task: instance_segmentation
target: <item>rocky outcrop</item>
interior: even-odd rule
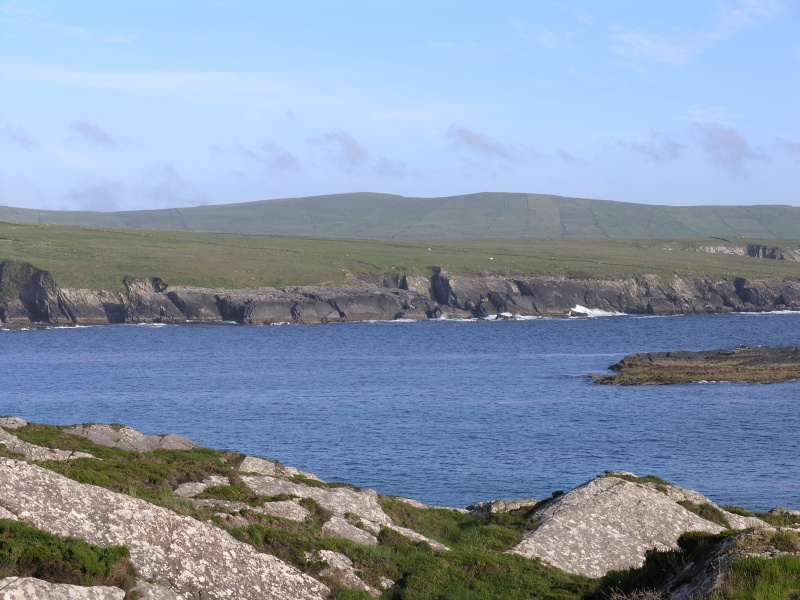
[[[137,452],[149,452],[160,449],[168,450],[189,449],[199,447],[189,439],[173,433],[164,435],[148,435],[126,426],[120,425],[94,424],[85,424],[64,428],[65,433],[81,436],[97,444]]]
[[[0,262],[0,319],[6,327],[24,327],[33,323],[59,325],[105,323],[186,322],[233,322],[245,324],[318,323],[373,320],[534,316],[559,317],[584,314],[587,310],[632,314],[675,314],[750,311],[800,310],[800,281],[746,280],[723,280],[700,277],[664,278],[653,275],[605,279],[552,277],[456,276],[437,268],[431,278],[363,275],[356,285],[337,287],[317,286],[228,290],[172,286],[157,278],[126,278],[126,292],[118,295],[109,292],[58,288],[50,274],[25,263]]]
[[[80,458],[94,458],[91,454],[78,451],[71,451],[59,449],[50,449],[26,442],[6,431],[0,426],[0,445],[10,452],[22,455],[28,460],[40,461],[47,460],[68,460]]]
[[[684,351],[640,353],[627,356],[609,368],[619,374],[607,376],[598,376],[597,383],[620,385],[636,385],[682,383],[706,381],[773,382],[794,380],[800,378],[800,346],[783,347],[742,347],[730,350],[714,350],[695,352]]]
[[[681,504],[674,498],[686,498],[687,491],[665,484],[631,481],[632,477],[605,476],[598,478],[544,504],[532,513],[531,518],[541,522],[538,528],[526,534],[523,541],[511,551],[532,558],[538,558],[563,570],[592,577],[600,577],[609,571],[641,566],[649,549],[677,548],[678,537],[689,531],[720,532],[724,527],[699,516]],[[706,498],[697,493],[693,500],[718,508]],[[748,523],[766,525],[757,519]]]
[[[329,592],[326,587],[289,564],[235,540],[222,529],[135,498],[80,483],[26,462],[0,457],[0,506],[27,523],[56,535],[76,537],[100,546],[126,545],[130,550],[130,558],[140,577],[168,587],[186,598],[276,599],[295,600],[325,598]]]

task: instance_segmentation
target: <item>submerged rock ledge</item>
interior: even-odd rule
[[[472,548],[480,548],[480,564],[503,564],[502,569],[486,566],[487,591],[473,598],[498,598],[495,592],[517,577],[513,570],[534,572],[538,586],[555,580],[558,592],[542,596],[576,600],[595,596],[609,571],[640,568],[651,551],[683,548],[684,534],[705,535],[713,551],[700,560],[693,556],[676,567],[684,571],[647,583],[667,599],[700,598],[724,585],[727,566],[737,555],[800,556],[800,512],[782,508],[759,514],[719,506],[703,495],[652,476],[640,477],[628,472],[607,472],[567,493],[559,492],[544,500],[489,501],[461,509],[428,506],[411,499],[385,496],[347,484],[332,484],[273,460],[202,448],[180,436],[149,436],[120,425],[42,426],[11,417],[1,417],[0,430],[0,528],[16,521],[57,536],[77,538],[99,547],[126,546],[135,578],[118,587],[73,587],[54,574],[46,583],[30,577],[28,562],[6,570],[6,579],[0,579],[0,599],[24,597],[117,598],[181,599],[214,598],[307,600],[337,597],[414,597],[416,569],[436,569],[435,565],[473,564]],[[465,544],[455,533],[453,549],[442,543],[455,522],[462,531],[472,531]],[[120,474],[128,474],[127,493],[119,493]],[[404,562],[403,553],[414,553],[415,559]],[[459,582],[449,579],[447,593]],[[421,590],[431,583],[423,576]]]
[[[49,273],[26,263],[8,261],[0,263],[0,322],[6,327],[29,327],[33,324],[62,325],[117,323],[235,322],[245,324],[315,323],[395,319],[551,317],[580,316],[589,311],[655,315],[800,310],[800,282],[772,280],[724,280],[701,277],[665,278],[654,275],[605,279],[552,277],[456,276],[437,268],[432,277],[359,274],[352,285],[338,287],[310,286],[232,290],[172,286],[157,278],[127,278],[125,292],[61,288]]]
[[[800,346],[776,347],[766,347],[756,346],[694,352],[686,351],[639,353],[627,356],[609,368],[619,374],[597,377],[596,383],[616,385],[646,385],[718,381],[763,383],[780,382],[800,379]]]

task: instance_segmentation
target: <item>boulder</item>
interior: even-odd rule
[[[716,534],[724,528],[700,517],[678,504],[666,494],[649,486],[612,476],[598,478],[554,499],[535,511],[531,517],[541,523],[538,528],[525,534],[524,540],[510,551],[531,558],[538,558],[551,565],[566,571],[592,577],[600,577],[609,571],[642,566],[647,549],[677,548],[677,539],[686,531],[703,531]]]
[[[18,429],[26,426],[27,422],[20,418],[11,416],[6,416],[4,417],[0,417],[0,427],[7,429]]]

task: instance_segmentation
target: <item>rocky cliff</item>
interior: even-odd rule
[[[126,292],[116,294],[105,291],[60,288],[50,274],[26,263],[7,261],[0,264],[0,321],[7,327],[24,327],[35,323],[61,325],[76,324],[201,321],[251,324],[312,323],[396,319],[513,317],[518,316],[577,317],[590,310],[637,314],[717,313],[743,311],[800,310],[800,282],[795,281],[661,277],[653,275],[603,280],[553,277],[456,276],[438,268],[430,279],[416,276],[405,277],[361,275],[357,285],[337,287],[315,286],[229,290],[171,286],[159,279],[126,278]]]
[[[0,600],[60,598],[165,600],[218,598],[294,600],[332,598],[555,598],[573,600],[608,597],[607,589],[619,589],[626,580],[636,581],[635,587],[661,588],[656,598],[696,598],[725,589],[727,573],[736,571],[738,559],[755,554],[800,562],[800,513],[785,509],[757,515],[718,506],[704,496],[653,477],[610,471],[571,491],[544,500],[490,501],[462,509],[433,507],[405,498],[385,496],[347,484],[327,482],[274,460],[203,448],[179,435],[150,436],[121,425],[90,424],[66,428],[30,424],[19,418],[1,417],[0,426]],[[103,571],[72,549],[76,539],[103,561],[112,548],[121,559]],[[659,551],[668,570],[653,570],[646,565]],[[25,554],[38,538],[39,550]],[[789,576],[789,589],[800,581]],[[698,554],[698,540],[708,547]]]

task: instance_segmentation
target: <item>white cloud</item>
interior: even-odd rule
[[[761,25],[778,17],[784,9],[784,4],[775,0],[741,0],[733,9],[724,5],[709,25],[704,28],[676,39],[639,28],[631,29],[616,25],[612,27],[619,32],[614,36],[613,52],[626,58],[659,64],[680,65],[688,63],[695,56],[715,44],[730,38],[745,30]]]

